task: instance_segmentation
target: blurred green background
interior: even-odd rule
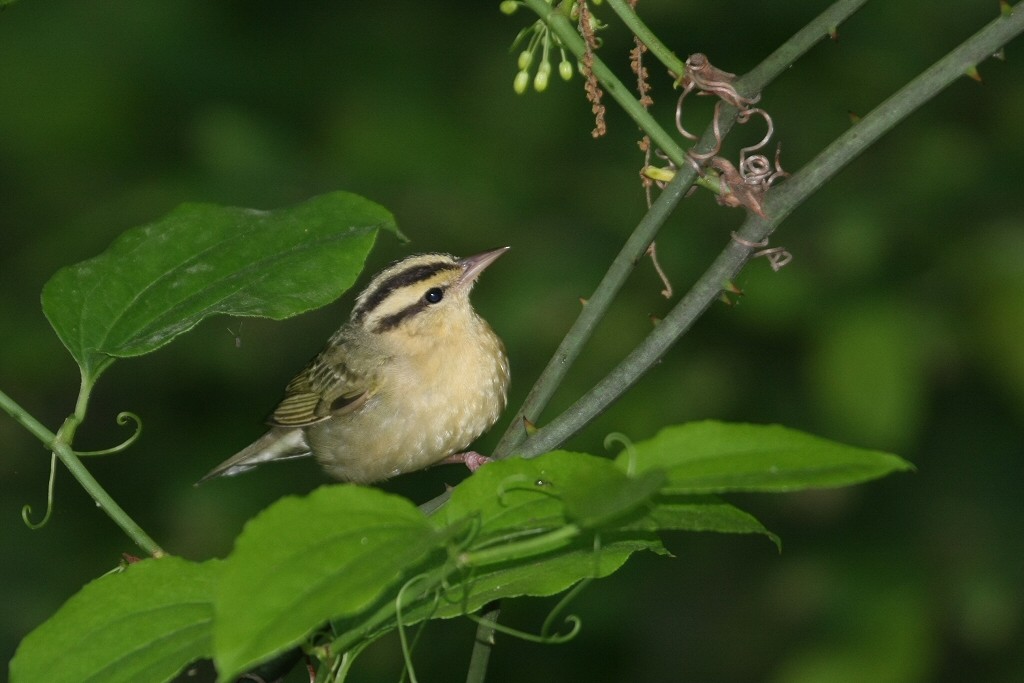
[[[645,439],[663,425],[704,418],[780,423],[853,444],[898,452],[919,470],[849,490],[734,498],[784,538],[781,556],[764,539],[690,534],[667,538],[675,558],[638,556],[613,578],[591,585],[572,606],[585,626],[568,646],[541,646],[499,637],[489,681],[1024,681],[1024,265],[1024,68],[1019,41],[981,67],[984,85],[963,78],[873,147],[792,215],[773,238],[796,258],[778,274],[757,260],[739,278],[746,294],[735,307],[716,306],[650,375],[569,447],[599,453],[610,430]],[[273,209],[335,188],[359,192],[393,210],[411,245],[383,236],[367,267],[372,270],[413,251],[446,250],[462,255],[509,243],[514,249],[482,278],[474,302],[506,341],[513,363],[512,404],[517,405],[644,209],[635,127],[610,105],[608,137],[595,141],[580,78],[519,97],[511,91],[516,57],[507,49],[529,14],[504,17],[493,3],[23,0],[0,10],[0,387],[53,430],[73,408],[77,370],[38,308],[40,288],[58,268],[98,254],[118,234],[192,200]],[[307,492],[325,481],[312,462],[287,463],[195,489],[191,482],[256,436],[284,386],[348,313],[352,293],[328,308],[284,322],[215,319],[151,356],[119,362],[103,376],[77,446],[104,448],[125,437],[113,418],[123,409],[142,415],[145,433],[130,453],[88,462],[100,482],[169,551],[195,560],[225,555],[245,520],[282,495]],[[995,0],[963,0],[950,6],[917,0],[872,3],[771,85],[761,103],[774,117],[786,168],[796,171],[849,125],[848,111],[864,113],[997,15]],[[0,416],[1,651],[6,662],[22,637],[133,546],[61,469],[53,517],[44,529],[31,532],[18,518],[27,502],[38,520],[45,506],[48,454],[15,421]],[[689,3],[643,0],[640,14],[679,55],[705,51],[717,66],[741,73],[754,66],[827,3]],[[670,306],[650,265],[643,263],[547,414],[549,418],[610,369]],[[724,245],[744,216],[700,193],[686,201],[658,239],[660,258],[679,295]],[[421,680],[462,680],[475,627],[459,620],[430,626],[416,654]],[[353,681],[397,681],[401,667],[397,638],[389,638],[361,656]],[[404,477],[385,486],[422,502],[465,475],[449,466]],[[609,27],[601,54],[627,79],[629,38],[607,8],[596,8]],[[509,601],[502,621],[535,632],[554,600]],[[670,126],[674,101],[666,75],[650,61],[657,117]],[[492,447],[500,428],[477,445]]]

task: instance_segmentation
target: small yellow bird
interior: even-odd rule
[[[367,484],[442,462],[463,462],[473,471],[487,459],[474,452],[456,454],[494,424],[506,405],[510,372],[503,342],[473,308],[468,295],[481,272],[509,249],[505,247],[462,259],[439,253],[416,255],[397,262],[378,274],[358,297],[349,320],[330,339],[325,349],[286,386],[285,396],[267,422],[273,426],[265,435],[217,467],[199,481],[237,474],[264,462],[313,455],[333,478]]]

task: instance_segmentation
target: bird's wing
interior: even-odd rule
[[[287,385],[284,397],[268,420],[271,425],[291,427],[307,426],[356,409],[370,394],[370,381],[364,374],[353,371],[345,362],[345,346],[332,346],[321,353]]]

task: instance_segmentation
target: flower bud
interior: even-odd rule
[[[527,71],[524,70],[517,73],[514,80],[513,87],[516,94],[524,94],[529,83],[529,75]]]
[[[518,67],[520,71],[527,70],[532,62],[533,53],[528,50],[524,50],[519,54],[518,59]]]
[[[573,67],[570,61],[564,60],[559,63],[559,73],[561,78],[565,81],[571,80],[573,72]]]
[[[547,89],[550,75],[551,67],[549,62],[544,61],[539,66],[533,82],[534,88],[537,92],[542,92]]]
[[[499,4],[499,8],[501,12],[507,15],[512,15],[517,11],[518,7],[518,3],[514,0],[505,0]]]

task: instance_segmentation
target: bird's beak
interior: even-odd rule
[[[464,286],[471,285],[484,269],[486,268],[509,249],[511,247],[506,246],[461,259],[457,262],[463,267],[464,271],[459,281],[458,286]]]

